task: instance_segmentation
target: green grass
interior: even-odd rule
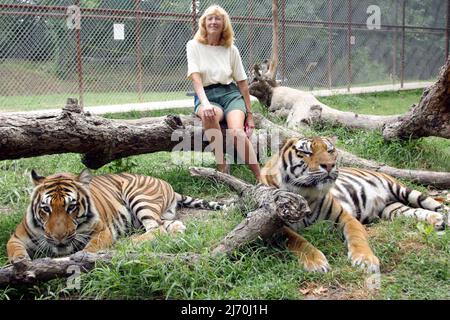
[[[95,93],[87,92],[84,96],[84,106],[89,107],[103,105],[112,105],[145,102],[149,102],[173,100],[188,99],[190,98],[186,96],[186,92],[153,92],[143,93],[141,102],[137,93],[119,92]],[[60,109],[65,106],[66,100],[70,97],[78,99],[80,97],[75,93],[74,94],[66,93],[62,94],[57,94],[33,96],[0,96],[0,112],[25,111],[30,111],[42,109]]]
[[[358,130],[350,130],[346,128],[327,126],[316,127],[310,131],[310,135],[337,136],[337,146],[363,158],[372,160],[384,163],[394,167],[413,169],[419,169],[450,172],[450,144],[450,140],[436,137],[428,137],[415,140],[384,142],[381,132]]]
[[[243,212],[235,209],[228,212],[213,212],[206,215],[194,215],[186,219],[187,230],[185,234],[174,236],[160,236],[150,243],[135,245],[124,237],[115,246],[117,253],[111,265],[98,265],[95,270],[81,276],[81,290],[67,289],[65,280],[56,280],[29,288],[0,289],[0,299],[212,299],[293,299],[316,298],[351,299],[450,299],[450,232],[439,233],[423,228],[422,224],[410,219],[398,219],[392,222],[382,221],[368,225],[371,246],[381,262],[380,289],[370,290],[367,286],[368,276],[362,271],[350,266],[342,235],[328,222],[320,222],[306,229],[302,234],[326,255],[332,268],[331,272],[324,274],[307,273],[300,268],[294,255],[288,252],[283,243],[266,243],[260,240],[246,246],[231,256],[210,260],[208,251],[243,219]],[[446,139],[430,138],[385,144],[378,133],[332,127],[310,129],[310,134],[337,135],[339,147],[364,157],[386,163],[397,167],[449,171],[450,145]],[[29,179],[30,171],[33,167],[43,176],[59,171],[80,172],[83,167],[78,154],[64,154],[0,162],[0,265],[7,262],[5,244],[26,210],[31,189]],[[178,192],[208,199],[221,199],[236,195],[225,185],[190,176],[188,170],[191,165],[214,167],[214,159],[211,154],[187,154],[187,163],[173,164],[174,153],[161,152],[118,160],[94,172],[101,173],[128,171],[155,176],[167,180]],[[202,256],[198,262],[189,264],[179,258],[169,262],[151,256],[153,252],[172,253],[194,252]],[[168,110],[107,115],[111,118],[135,118],[165,115]],[[400,112],[411,102],[400,98],[392,92],[392,102],[388,94],[384,94],[385,103]],[[232,165],[232,174],[254,184],[253,175],[246,166]],[[247,207],[244,212],[252,210],[251,199],[242,199]],[[367,105],[372,96],[358,97]],[[191,110],[171,110],[171,113],[191,113]],[[129,252],[138,252],[138,257],[129,258]],[[255,104],[254,109],[266,113],[259,105]],[[416,186],[408,182],[410,186],[426,191],[423,187]],[[418,101],[419,92],[411,92]]]
[[[418,102],[423,91],[421,88],[416,90],[408,90],[388,92],[384,92],[361,94],[339,95],[324,97],[317,97],[321,102],[333,108],[343,111],[350,111],[362,114],[384,115],[401,114],[408,110],[411,105]]]

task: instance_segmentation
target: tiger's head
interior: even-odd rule
[[[78,176],[70,173],[59,173],[45,177],[39,176],[33,169],[31,172],[31,178],[34,188],[31,198],[31,203],[28,210],[28,225],[33,226],[34,231],[41,235],[38,238],[38,250],[45,254],[49,254],[57,256],[70,254],[84,248],[88,240],[88,233],[84,232],[98,216],[90,199],[89,188],[89,184],[92,178],[90,171],[86,168]]]
[[[334,183],[338,176],[338,171],[336,166],[337,156],[334,139],[321,137],[316,137],[312,138],[290,138],[284,145],[276,157],[277,161],[265,166],[272,166],[272,175],[269,169],[263,168],[262,174],[266,174],[266,179],[272,177],[274,184],[269,181],[265,181],[269,184],[277,185],[278,187],[303,194],[309,190],[320,190],[327,191]]]

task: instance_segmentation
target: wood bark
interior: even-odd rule
[[[47,115],[19,115],[9,116],[4,114],[0,114],[0,160],[11,159],[61,153],[83,153],[83,162],[88,168],[96,169],[116,159],[132,155],[167,150],[177,143],[170,141],[171,134],[177,129],[182,128],[182,124],[177,116],[169,116],[153,121],[138,125],[134,125],[130,122],[109,120],[104,118],[82,113],[75,101],[69,99],[67,106],[61,112]],[[161,140],[161,136],[170,138]]]
[[[433,186],[440,189],[450,189],[450,173],[446,172],[442,172],[419,170],[402,169],[389,166],[385,164],[370,160],[364,159],[343,150],[338,149],[339,154],[338,158],[340,165],[350,167],[361,167],[388,174],[396,178],[407,179],[419,184]],[[257,127],[266,128],[271,128],[272,132],[278,133],[272,135],[272,140],[270,140],[270,145],[273,149],[281,147],[282,142],[291,137],[305,137],[301,132],[292,130],[276,124],[270,121],[266,118],[259,115],[255,119],[255,123]]]
[[[212,169],[204,168],[191,168],[191,174],[195,176],[201,176],[224,182],[241,195],[247,195],[256,201],[257,208],[248,214],[228,235],[209,251],[212,258],[231,253],[240,247],[260,237],[265,238],[271,237],[277,230],[287,222],[294,223],[299,221],[311,212],[305,199],[299,195],[271,187],[260,185],[255,186],[250,185],[239,179]],[[64,258],[44,258],[32,260],[26,260],[0,268],[0,287],[11,286],[21,284],[29,285],[57,278],[68,278],[76,271],[87,272],[95,268],[96,263],[110,264],[114,255],[114,251],[109,251],[94,253],[89,253],[81,251]],[[201,258],[200,254],[187,252],[176,254],[154,253],[147,257],[168,261],[176,259],[181,259],[187,263],[195,263]],[[135,251],[127,254],[126,259],[132,260],[139,255]]]
[[[450,55],[445,64],[441,69],[437,82],[425,90],[418,104],[413,106],[409,111],[394,122],[388,123],[383,130],[383,136],[385,140],[417,138],[431,136],[442,137],[450,139]]]
[[[310,125],[316,123],[330,123],[352,128],[359,128],[369,130],[382,130],[385,140],[391,140],[395,138],[405,139],[432,136],[450,138],[450,57],[442,68],[436,84],[425,90],[418,104],[413,106],[406,114],[386,116],[366,115],[336,110],[320,102],[310,93],[287,87],[280,87],[266,75],[260,71],[260,67],[256,65],[253,79],[249,86],[250,94],[254,96],[273,113],[287,117],[286,125],[290,128],[296,128]]]
[[[277,115],[287,117],[286,123],[288,128],[300,128],[316,124],[322,124],[327,123],[336,124],[351,128],[357,128],[369,130],[381,130],[385,124],[394,122],[398,119],[400,115],[383,116],[358,114],[353,112],[346,112],[337,110],[330,107],[321,102],[311,93],[287,87],[279,86],[275,86],[273,82],[262,78],[259,80],[255,80],[249,86],[250,94],[256,97],[263,105],[268,106],[268,110]]]
[[[82,154],[82,163],[92,169],[96,169],[116,159],[133,155],[164,151],[203,151],[208,144],[207,140],[204,136],[200,120],[194,116],[181,116],[171,115],[162,117],[146,118],[135,120],[111,120],[79,112],[77,108],[69,104],[72,109],[66,107],[62,112],[43,116],[42,115],[10,116],[0,115],[0,160],[11,159],[69,152]],[[341,150],[341,158],[343,163],[348,166],[359,166],[390,174],[398,178],[406,178],[425,185],[431,185],[441,188],[450,188],[450,173],[399,169],[387,166],[383,164],[363,159]],[[262,116],[255,113],[255,124],[257,129],[252,136],[251,141],[261,163],[265,163],[268,154],[278,151],[286,139],[290,137],[303,137],[301,133],[275,124]]]
[[[342,125],[349,128],[356,128],[368,130],[381,130],[384,125],[397,120],[399,116],[397,115],[388,116],[366,115],[349,112],[340,111],[332,108],[319,101],[313,94],[306,92],[286,87],[275,87],[272,92],[272,100],[268,111],[287,114],[287,118],[286,123],[289,128],[296,128],[318,123],[323,124],[325,123]]]

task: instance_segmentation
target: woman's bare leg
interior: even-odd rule
[[[227,114],[226,118],[228,129],[227,133],[232,139],[237,151],[239,156],[249,167],[254,174],[258,182],[260,181],[260,166],[257,160],[257,157],[252,144],[248,138],[244,131],[244,127],[245,115],[241,110],[232,110]]]
[[[214,150],[214,154],[219,171],[224,172],[226,171],[226,165],[224,157],[223,148],[223,136],[219,122],[223,120],[224,116],[222,109],[214,106],[215,114],[214,120],[204,117],[203,112],[203,108],[201,105],[197,111],[197,115],[201,118],[204,131],[207,138],[211,145]]]

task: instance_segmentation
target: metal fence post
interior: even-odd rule
[[[249,65],[252,71],[253,69],[254,60],[253,53],[253,28],[252,23],[249,23],[248,26],[248,39],[249,51],[248,55],[249,59]],[[250,17],[252,16],[253,8],[253,0],[249,0],[248,3],[248,16]]]
[[[405,87],[404,86],[404,80],[405,62],[405,32],[406,10],[405,12],[406,4],[406,0],[403,0],[402,3],[402,39],[401,58],[401,88]]]
[[[397,35],[398,15],[398,2],[396,2],[395,5],[395,17],[394,24],[393,41],[393,45],[392,64],[392,83],[394,86],[396,82],[397,72]]]
[[[347,19],[348,27],[347,31],[348,59],[348,72],[347,76],[348,78],[347,91],[350,92],[350,90],[352,79],[352,74],[351,53],[351,46],[352,26],[351,22],[352,16],[352,0],[348,0],[348,6]]]
[[[142,27],[141,4],[141,0],[135,0],[136,4],[136,52],[137,76],[138,101],[141,103],[143,102],[143,80],[142,59],[142,31],[141,27]]]
[[[332,0],[328,0],[328,58],[327,69],[328,85],[328,89],[332,90],[331,89],[332,85],[332,69],[331,71],[332,65],[332,33],[331,35],[332,29],[332,24],[331,26],[332,18],[332,4],[333,6]]]
[[[194,36],[197,30],[197,5],[196,0],[192,0],[192,35]]]
[[[447,0],[447,4],[446,21],[446,30],[445,35],[446,33],[445,42],[446,40],[445,49],[446,47],[445,59],[444,64],[448,58],[449,54],[449,43],[450,25],[450,0]]]
[[[83,72],[82,54],[81,41],[81,27],[79,28],[75,28],[76,54],[77,67],[78,81],[79,104],[82,109],[84,106],[84,93]],[[80,7],[80,0],[76,0],[75,3],[76,6]],[[80,12],[80,21],[82,16],[81,11]],[[81,21],[80,24],[81,26]]]
[[[285,0],[281,0],[281,19],[282,31],[281,42],[282,58],[281,79],[283,85],[286,77],[286,40],[285,42],[286,36],[286,14],[285,16],[286,10],[286,5]]]

